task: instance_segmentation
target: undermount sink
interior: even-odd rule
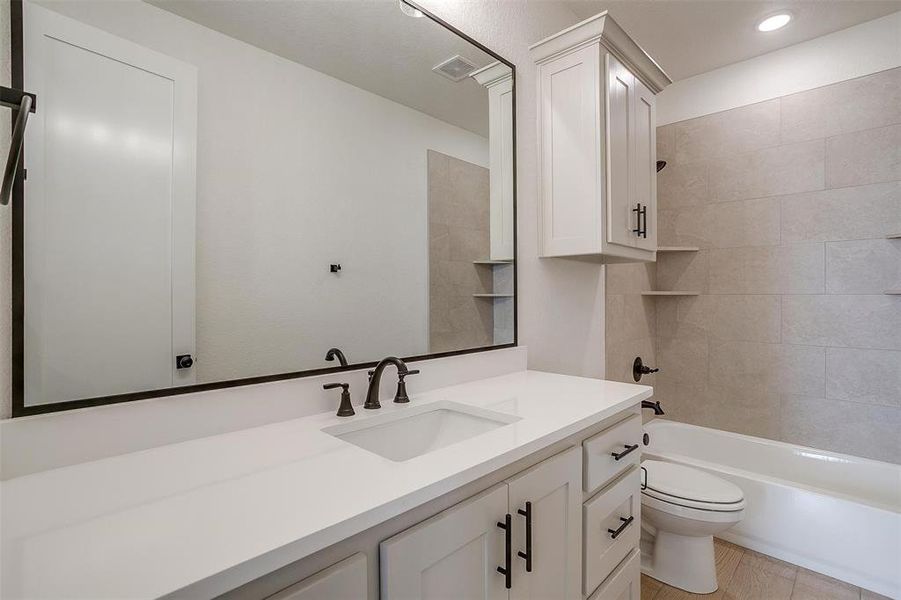
[[[441,401],[419,406],[414,406],[393,412],[345,424],[341,424],[322,429],[322,431],[364,449],[394,461],[401,462],[488,432],[517,421],[519,417],[448,401]]]

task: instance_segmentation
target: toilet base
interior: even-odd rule
[[[658,530],[653,534],[653,543],[650,556],[642,555],[642,572],[651,577],[668,585],[696,594],[706,594],[714,592],[718,589],[715,564],[713,536],[686,536]],[[649,544],[650,540],[646,537],[642,544],[643,551]]]

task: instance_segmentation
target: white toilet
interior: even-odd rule
[[[641,558],[642,572],[673,587],[700,594],[712,593],[717,590],[713,536],[730,528],[742,519],[745,502],[742,490],[730,482],[699,470],[681,465],[653,460],[646,460],[642,462],[643,472]]]

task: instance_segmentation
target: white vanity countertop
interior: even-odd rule
[[[343,419],[327,413],[184,442],[20,477],[0,483],[0,533],[2,537],[0,595],[4,598],[154,598],[182,590],[200,597],[225,592],[471,482],[652,396],[650,387],[529,371],[414,394],[408,406],[384,402],[381,411],[357,410],[357,416]],[[517,422],[403,462],[393,462],[322,432],[323,427],[447,399],[520,417]],[[394,389],[391,374],[381,384]]]

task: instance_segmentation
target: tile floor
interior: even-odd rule
[[[716,563],[719,588],[714,594],[702,595],[689,593],[666,585],[644,575],[641,580],[641,600],[687,600],[691,599],[720,600],[889,600],[883,596],[802,568],[717,539],[715,543]]]

